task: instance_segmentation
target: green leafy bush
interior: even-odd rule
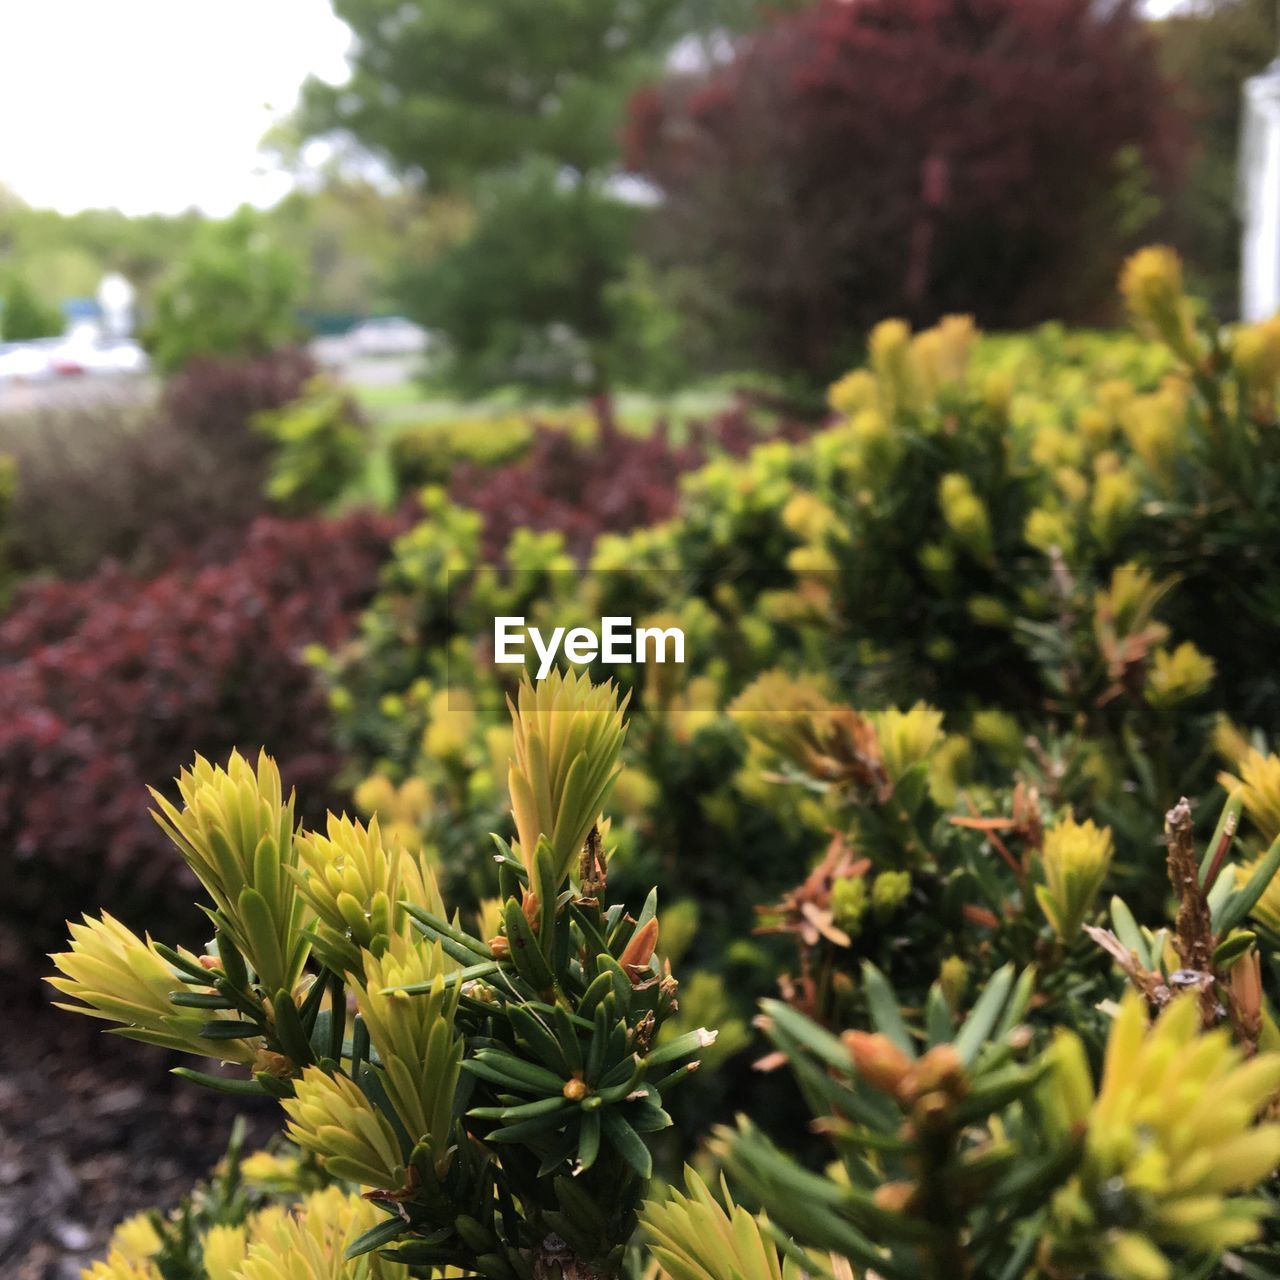
[[[368,819],[298,834],[268,766],[196,764],[165,820],[213,898],[217,944],[203,960],[146,943],[108,920],[78,926],[60,987],[143,1037],[238,1063],[233,1090],[282,1094],[295,1143],[394,1213],[364,1236],[336,1210],[302,1210],[295,1237],[329,1233],[300,1276],[356,1277],[369,1251],[415,1275],[445,1265],[501,1280],[638,1274],[649,1263],[675,1280],[765,1280],[784,1275],[995,1280],[1218,1280],[1276,1275],[1280,1073],[1280,757],[1273,753],[1267,600],[1277,545],[1269,493],[1280,388],[1280,327],[1220,329],[1185,297],[1173,255],[1149,249],[1130,262],[1121,285],[1142,339],[1042,332],[985,346],[963,318],[917,334],[891,320],[872,333],[869,364],[832,388],[833,424],[800,442],[773,441],[683,477],[677,514],[660,526],[598,537],[582,570],[559,534],[521,530],[486,564],[481,516],[428,489],[421,522],[399,541],[356,638],[326,660],[331,705],[360,774],[355,800]],[[612,667],[619,689],[556,673],[536,687],[495,666],[490,648],[496,615],[569,628],[615,614],[685,630],[687,663]],[[255,1279],[289,1275],[267,1245],[246,1244]],[[692,1159],[683,1194],[649,1180]],[[764,1045],[749,1045],[745,1023],[760,996]],[[124,1000],[103,973],[146,976]],[[706,1045],[705,1020],[725,1028],[725,1044]]]
[[[298,399],[281,409],[264,412],[255,419],[255,426],[273,445],[266,490],[271,502],[291,514],[306,514],[320,510],[336,501],[364,469],[368,452],[367,427],[354,401],[335,380],[320,375],[307,383]]]
[[[614,782],[625,726],[616,691],[571,677],[523,689],[511,716],[515,749],[509,777],[518,843],[498,842],[502,895],[483,906],[468,928],[446,910],[430,870],[418,858],[384,842],[379,827],[331,817],[325,834],[300,830],[274,764],[264,754],[255,767],[234,754],[225,770],[200,759],[179,779],[180,805],[155,794],[157,819],[207,893],[216,938],[203,956],[141,938],[109,915],[72,926],[72,948],[56,957],[58,992],[135,1039],[237,1065],[233,1078],[179,1068],[194,1081],[242,1095],[277,1096],[288,1118],[288,1135],[332,1178],[361,1185],[384,1213],[347,1220],[321,1204],[292,1230],[323,1235],[323,1260],[395,1246],[389,1257],[414,1269],[451,1266],[496,1279],[562,1273],[617,1274],[653,1167],[646,1136],[670,1125],[663,1094],[691,1076],[714,1034],[698,1028],[659,1044],[663,1024],[675,1013],[677,983],[657,957],[656,889],[637,917],[606,901],[609,849],[599,825],[600,806]],[[243,1240],[245,1274],[279,1275],[265,1246]],[[278,1266],[287,1268],[293,1248],[283,1236]]]
[[[12,275],[0,300],[0,338],[7,342],[18,342],[56,336],[63,332],[64,322],[59,310],[44,304],[21,275]]]
[[[459,462],[470,462],[482,467],[494,466],[515,460],[530,446],[534,436],[533,425],[526,416],[513,415],[494,419],[464,419],[405,428],[396,435],[390,446],[390,456],[397,492],[403,494],[429,484],[446,485]]]
[[[297,264],[287,251],[272,241],[260,217],[246,207],[225,221],[206,223],[194,237],[189,250],[158,285],[145,341],[157,368],[166,373],[179,370],[195,357],[257,357],[288,344],[297,335],[293,312],[301,289]]]

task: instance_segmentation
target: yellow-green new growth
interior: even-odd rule
[[[767,1233],[767,1219],[754,1217],[734,1202],[722,1180],[722,1191],[727,1209],[717,1201],[698,1174],[690,1166],[685,1168],[686,1195],[674,1189],[666,1202],[647,1202],[642,1211],[642,1224],[648,1236],[650,1252],[671,1280],[800,1280],[806,1273],[792,1257],[783,1257],[774,1239]],[[816,1257],[813,1274],[822,1274],[827,1270]]]
[[[117,1251],[113,1251],[105,1261],[97,1261],[81,1271],[81,1280],[161,1280],[160,1273],[150,1261],[132,1261]]]
[[[364,984],[355,987],[356,1001],[382,1065],[382,1087],[413,1142],[428,1140],[438,1175],[447,1170],[451,1148],[450,1125],[463,1052],[462,1040],[453,1027],[460,991],[456,981],[446,988],[445,973],[457,966],[446,959],[439,945],[401,943],[381,957],[366,955]],[[428,986],[426,993],[409,995],[403,988]]]
[[[408,920],[402,903],[409,902],[441,916],[446,914],[435,878],[418,859],[402,849],[386,847],[376,816],[367,825],[329,814],[326,836],[305,832],[298,834],[296,845],[299,865],[291,869],[300,893],[317,917],[317,954],[333,969],[358,975],[363,971],[364,953],[381,956],[396,937],[407,936]]]
[[[869,715],[878,737],[886,771],[891,781],[898,782],[914,765],[926,761],[943,739],[943,717],[941,712],[922,701],[918,701],[906,711],[890,708]]]
[[[385,1218],[374,1205],[335,1187],[307,1197],[291,1214],[265,1212],[258,1221],[250,1220],[247,1253],[234,1272],[236,1280],[408,1280],[409,1267],[382,1257],[375,1251],[347,1259],[346,1250],[359,1236]]]
[[[1237,773],[1223,772],[1218,775],[1219,784],[1229,792],[1239,790],[1245,811],[1262,836],[1268,843],[1280,836],[1280,756],[1265,754],[1246,744],[1234,761]]]
[[[620,701],[612,682],[595,687],[585,675],[553,673],[535,686],[526,676],[514,704],[507,700],[512,715],[514,756],[508,774],[511,803],[522,858],[536,885],[533,862],[540,837],[545,836],[550,844],[557,885],[562,885],[569,876],[621,768],[619,757],[626,730],[624,712],[629,696]]]
[[[333,1177],[380,1190],[399,1190],[406,1182],[405,1160],[392,1125],[354,1082],[342,1075],[328,1075],[320,1067],[308,1067],[296,1085],[294,1097],[281,1103],[289,1118],[287,1134],[291,1141],[316,1155],[322,1167]]]
[[[181,978],[148,937],[145,941],[106,912],[100,920],[86,916],[81,924],[70,923],[71,950],[50,956],[62,976],[45,979],[60,992],[81,1004],[57,1004],[59,1008],[121,1024],[116,1033],[125,1037],[192,1054],[248,1065],[256,1058],[255,1041],[242,1039],[208,1040],[199,1034],[206,1021],[230,1015],[217,1011],[175,1007],[169,993],[182,988]]]
[[[990,561],[993,553],[993,535],[989,511],[983,500],[975,491],[969,478],[961,472],[952,472],[943,476],[939,482],[938,501],[944,521],[959,543],[976,559],[983,562]]]
[[[1119,1280],[1168,1280],[1175,1274],[1170,1254],[1206,1262],[1257,1237],[1266,1202],[1237,1194],[1250,1191],[1280,1166],[1280,1123],[1256,1123],[1259,1113],[1280,1088],[1280,1054],[1265,1053],[1246,1061],[1226,1028],[1200,1033],[1199,1000],[1193,995],[1180,996],[1151,1026],[1142,996],[1128,993],[1108,1040],[1101,1085],[1096,1098],[1083,1045],[1073,1033],[1060,1031],[1051,1051],[1054,1067],[1043,1093],[1044,1112],[1062,1137],[1084,1136],[1082,1168],[1052,1201],[1050,1230],[1042,1246],[1041,1262],[1052,1275],[1105,1274]]]
[[[1120,280],[1120,290],[1132,318],[1140,331],[1163,341],[1176,356],[1191,365],[1199,358],[1191,306],[1184,292],[1181,261],[1173,250],[1165,246],[1149,246],[1133,254],[1124,265]]]
[[[1154,653],[1145,691],[1146,700],[1157,709],[1170,709],[1203,693],[1211,684],[1216,674],[1216,666],[1213,659],[1204,654],[1191,642],[1184,642],[1171,651],[1161,648]]]
[[[203,1243],[202,1260],[208,1280],[235,1280],[248,1249],[248,1235],[246,1226],[215,1224],[209,1231]]]
[[[179,809],[154,789],[151,793],[157,805],[153,815],[213,899],[234,945],[244,954],[270,998],[282,991],[292,992],[310,950],[302,929],[305,906],[290,871],[298,859],[294,843],[294,799],[283,800],[279,768],[263,751],[255,768],[237,752],[232,753],[225,770],[198,756],[192,769],[183,771],[177,780],[183,808]]]
[[[1113,842],[1110,828],[1096,826],[1091,819],[1079,824],[1069,815],[1045,830],[1041,858],[1046,884],[1036,886],[1036,899],[1059,940],[1067,944],[1076,939],[1093,906],[1111,865]]]

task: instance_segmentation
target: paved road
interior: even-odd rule
[[[151,399],[156,393],[156,381],[147,375],[100,374],[60,377],[28,382],[17,381],[0,383],[0,416],[25,416],[70,408],[108,404],[137,405]]]
[[[63,408],[107,403],[136,404],[154,397],[158,381],[149,375],[92,374],[27,381],[0,381],[0,415],[23,415]],[[312,351],[319,363],[352,385],[376,387],[396,386],[413,380],[422,370],[422,355],[367,356],[344,354],[317,341]]]

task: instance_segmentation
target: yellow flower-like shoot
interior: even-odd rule
[[[1111,828],[1096,826],[1091,819],[1079,824],[1070,815],[1045,830],[1041,859],[1046,883],[1036,886],[1036,899],[1059,940],[1068,944],[1077,937],[1093,906],[1111,865],[1113,846]]]
[[[71,950],[50,957],[63,976],[46,979],[58,992],[82,1003],[57,1005],[61,1008],[120,1024],[119,1035],[191,1054],[247,1065],[254,1061],[258,1040],[207,1040],[199,1034],[205,1022],[225,1015],[220,1012],[173,1006],[168,994],[183,987],[175,968],[156,951],[153,941],[138,936],[106,912],[99,920],[85,916],[82,924],[70,924]]]
[[[1190,994],[1179,998],[1150,1026],[1142,997],[1129,992],[1109,1036],[1101,1086],[1095,1098],[1083,1045],[1071,1032],[1060,1032],[1052,1051],[1055,1071],[1044,1092],[1046,1112],[1062,1132],[1085,1135],[1082,1169],[1053,1200],[1051,1226],[1040,1255],[1049,1274],[1101,1273],[1123,1280],[1168,1280],[1174,1273],[1170,1253],[1207,1261],[1256,1237],[1265,1202],[1238,1195],[1253,1189],[1280,1165],[1280,1123],[1255,1123],[1259,1113],[1280,1087],[1280,1054],[1265,1053],[1246,1061],[1225,1028],[1202,1034],[1198,1000]]]
[[[348,1260],[346,1250],[362,1234],[385,1219],[385,1214],[374,1205],[335,1187],[307,1197],[291,1214],[264,1214],[259,1222],[251,1224],[247,1253],[235,1272],[236,1280],[408,1280],[409,1266],[383,1258],[373,1251]]]
[[[446,987],[445,973],[454,967],[438,946],[399,944],[381,957],[366,955],[364,983],[356,986],[356,1001],[382,1065],[382,1082],[385,1092],[412,1141],[429,1140],[438,1173],[444,1174],[450,1151],[450,1124],[462,1057],[462,1041],[453,1026],[460,991],[456,982]],[[404,987],[417,987],[421,993],[409,995]]]
[[[648,1202],[643,1208],[642,1223],[649,1240],[650,1251],[671,1280],[720,1280],[729,1274],[741,1280],[798,1280],[805,1272],[792,1257],[783,1255],[768,1231],[766,1219],[754,1217],[734,1202],[722,1180],[722,1191],[727,1209],[718,1202],[694,1169],[685,1167],[686,1194],[673,1189],[665,1202]],[[825,1267],[815,1268],[815,1274],[825,1273]]]
[[[1154,652],[1144,696],[1152,706],[1161,709],[1170,709],[1201,694],[1209,688],[1216,674],[1216,666],[1213,659],[1204,654],[1191,642],[1184,642],[1171,651],[1162,647]]]
[[[1120,279],[1120,289],[1130,315],[1141,332],[1161,340],[1183,361],[1194,364],[1198,356],[1191,307],[1184,291],[1181,261],[1173,250],[1164,246],[1149,246],[1132,255],[1125,264]]]
[[[161,1280],[160,1273],[149,1260],[133,1261],[117,1251],[113,1251],[105,1261],[99,1261],[80,1271],[81,1280]]]
[[[869,718],[876,729],[886,771],[891,781],[897,782],[911,767],[928,759],[943,739],[943,714],[921,700],[905,711],[893,708],[870,714]]]
[[[612,682],[595,687],[586,676],[556,672],[535,685],[526,677],[511,708],[514,754],[508,775],[511,803],[522,857],[533,878],[533,861],[539,838],[545,835],[550,845],[557,886],[566,882],[621,768],[619,758],[626,730],[624,716],[627,699],[620,701]]]
[[[1280,837],[1280,757],[1272,754],[1264,754],[1246,743],[1236,764],[1238,775],[1223,771],[1217,781],[1229,792],[1239,789],[1245,811],[1264,839],[1269,843]]]
[[[355,1083],[342,1075],[328,1075],[318,1067],[308,1067],[296,1085],[294,1097],[281,1103],[288,1116],[287,1136],[299,1146],[313,1153],[330,1176],[375,1189],[398,1189],[404,1185],[406,1174],[405,1159],[392,1126]]]
[[[234,751],[225,770],[198,756],[194,766],[177,779],[183,808],[178,808],[153,789],[154,818],[178,848],[225,918],[233,942],[249,961],[269,996],[295,988],[309,949],[302,933],[304,905],[289,870],[296,862],[293,797],[283,798],[279,771],[271,757],[260,753],[256,769]]]
[[[318,955],[334,969],[359,974],[363,967],[363,953],[383,954],[394,937],[405,935],[408,919],[401,903],[408,901],[442,916],[446,912],[433,874],[414,856],[397,847],[387,848],[376,816],[365,826],[348,818],[329,815],[326,836],[306,832],[297,837],[298,867],[293,870],[301,894],[317,917]]]

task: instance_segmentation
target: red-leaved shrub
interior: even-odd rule
[[[316,367],[305,351],[285,350],[249,360],[201,359],[170,380],[156,405],[134,393],[109,396],[99,391],[54,407],[0,416],[0,453],[13,456],[18,474],[12,514],[11,558],[18,572],[77,577],[94,571],[107,559],[116,559],[136,573],[158,573],[180,558],[215,559],[230,553],[242,538],[245,525],[268,508],[265,490],[271,441],[252,422],[259,412],[281,408],[295,400]]]
[[[1128,240],[1146,233],[1157,196],[1171,190],[1186,150],[1184,122],[1159,68],[1153,33],[1130,0],[820,0],[774,21],[736,46],[729,61],[644,91],[632,102],[626,140],[629,164],[663,191],[656,217],[668,257],[703,278],[697,296],[721,333],[745,335],[743,356],[822,379],[841,371],[869,324],[890,314],[928,322],[947,311],[973,312],[990,328],[1049,318],[1091,318],[1112,299],[1114,276]]]
[[[58,939],[62,920],[98,903],[143,927],[189,898],[178,859],[147,815],[147,785],[164,788],[196,752],[219,761],[232,751],[268,746],[317,819],[328,804],[341,804],[331,785],[340,760],[330,739],[326,702],[302,652],[307,643],[338,644],[375,588],[378,568],[403,520],[361,513],[338,520],[257,520],[236,555],[224,563],[177,568],[145,581],[112,566],[81,582],[32,585],[19,595],[11,615],[0,623],[0,873],[5,889],[0,917],[0,972],[28,974],[39,965],[39,954]]]
[[[765,437],[744,409],[738,408],[686,427],[686,443],[674,444],[665,423],[658,423],[648,435],[638,436],[618,429],[607,404],[597,404],[597,432],[586,441],[563,429],[538,426],[533,443],[517,461],[491,468],[465,462],[454,469],[449,488],[452,499],[484,516],[484,555],[496,560],[517,528],[563,532],[569,551],[581,560],[587,556],[596,537],[605,532],[624,532],[663,521],[675,512],[678,476],[702,463],[710,451],[740,455]],[[795,424],[775,426],[768,434],[793,433],[803,428]]]

